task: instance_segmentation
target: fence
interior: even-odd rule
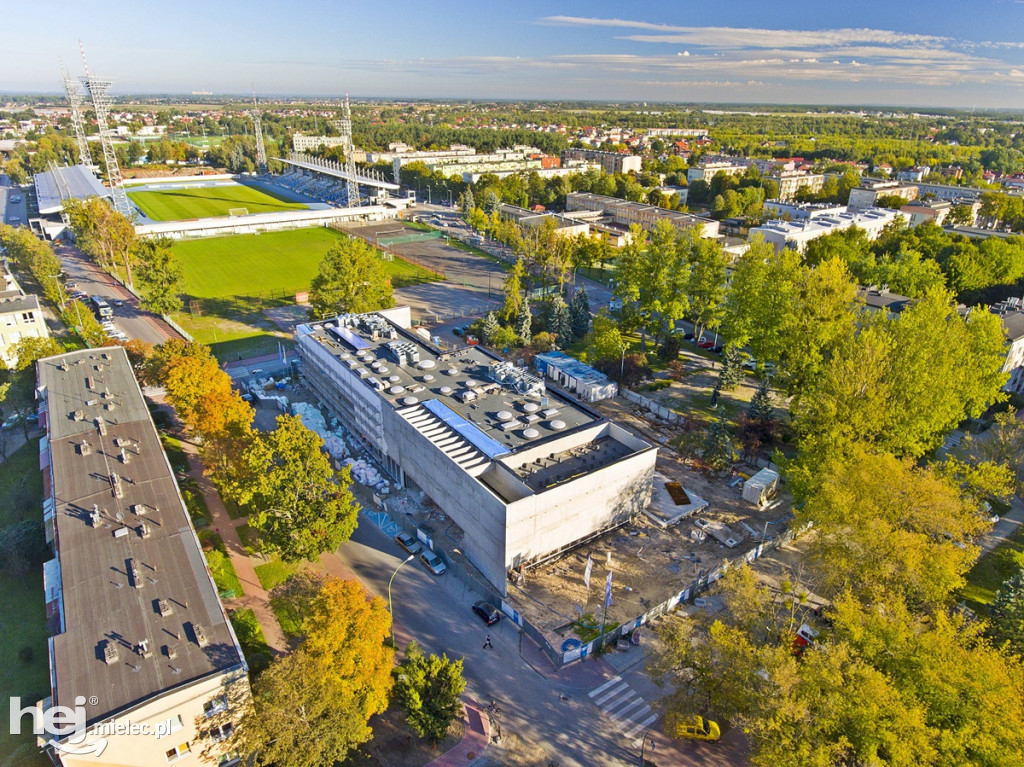
[[[679,423],[684,420],[684,416],[654,401],[640,395],[630,390],[622,388],[621,393],[626,399],[657,416],[661,419],[669,423]]]
[[[442,280],[446,279],[445,272],[412,256],[395,252],[388,245],[378,243],[375,238],[355,230],[339,222],[332,222],[328,226],[338,232],[361,239],[372,245],[383,253],[387,254],[394,258],[416,265],[432,274],[434,278]],[[425,239],[419,236],[415,239]]]

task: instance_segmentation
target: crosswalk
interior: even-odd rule
[[[633,739],[633,748],[640,747],[644,730],[649,727],[659,718],[660,714],[653,712],[649,704],[618,675],[588,693],[592,702],[609,717],[614,726],[628,739]]]

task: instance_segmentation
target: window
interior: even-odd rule
[[[233,735],[233,723],[227,723],[215,727],[208,732],[209,737],[218,742],[224,741]]]
[[[34,321],[34,314],[31,312],[24,312],[21,316],[21,320],[26,323],[30,323]]]
[[[189,743],[184,743],[166,751],[165,755],[168,763],[173,763],[189,755],[191,750]]]
[[[227,767],[230,765],[238,764],[240,760],[239,753],[236,749],[229,752],[218,757],[218,767]]]
[[[218,697],[206,702],[203,707],[204,714],[207,718],[213,716],[214,714],[227,710],[227,705],[226,696],[220,696]]]

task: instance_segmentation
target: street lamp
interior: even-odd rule
[[[391,634],[392,644],[394,641],[394,625],[393,604],[392,600],[391,587],[395,577],[400,569],[406,564],[415,558],[415,554],[410,554],[407,558],[396,567],[389,581],[388,590],[389,612],[392,618]]]

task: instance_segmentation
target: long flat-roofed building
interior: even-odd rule
[[[224,722],[206,730],[196,724],[225,708],[248,690],[247,669],[238,641],[223,609],[178,487],[124,350],[117,347],[76,351],[38,361],[38,395],[45,403],[44,422],[47,434],[40,447],[44,477],[44,525],[56,555],[43,569],[51,637],[49,641],[51,695],[39,707],[74,706],[83,699],[89,743],[101,738],[108,741],[100,756],[76,756],[51,746],[54,762],[66,765],[165,765],[186,759],[199,764],[232,764],[238,757],[229,751],[202,756],[212,737],[217,752],[233,726]],[[128,723],[154,731],[118,734],[117,728]]]
[[[364,444],[399,485],[416,484],[464,531],[462,551],[501,594],[505,594],[508,572],[590,539],[625,522],[648,505],[657,450],[532,374],[474,345],[445,352],[410,331],[409,307],[384,312],[342,316],[322,322],[299,325],[295,330],[303,377],[323,401]]]
[[[711,238],[717,237],[719,233],[719,222],[715,220],[655,206],[587,192],[570,192],[566,197],[566,212],[583,211],[598,211],[616,225],[627,228],[634,223],[646,230],[652,230],[659,220],[667,220],[679,229],[696,229],[700,237]]]

